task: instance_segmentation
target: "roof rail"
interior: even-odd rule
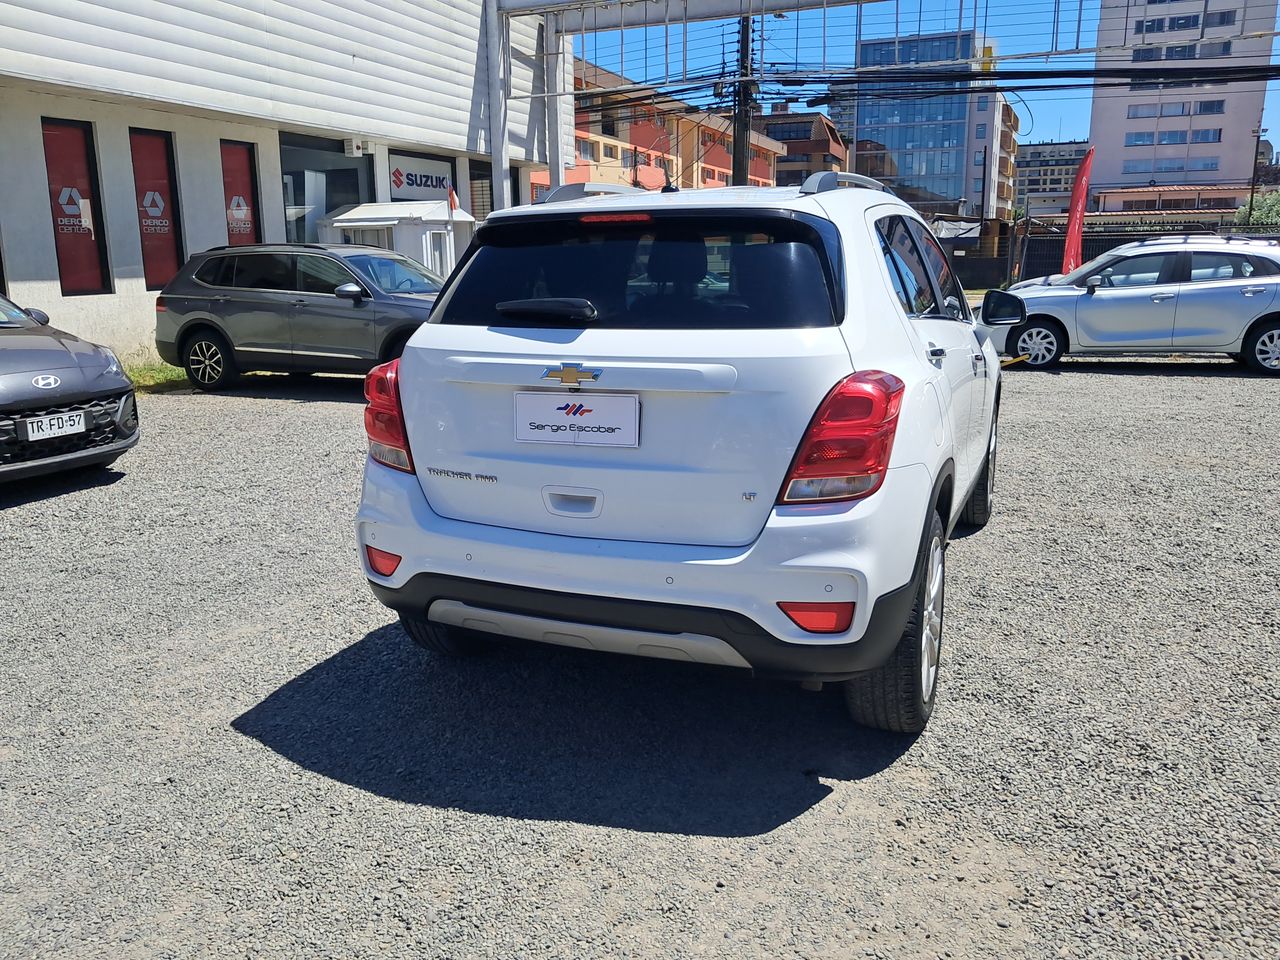
[[[843,186],[851,186],[879,190],[894,195],[892,190],[884,184],[870,177],[854,173],[826,171],[812,174],[804,181],[800,191],[802,195],[812,194],[830,191]]]
[[[250,244],[227,244],[210,247],[203,252],[210,252],[226,250],[248,250],[263,247],[277,247],[281,246],[298,247],[312,249],[329,250],[326,245],[319,243],[282,241],[276,243],[266,242]]]
[[[561,185],[549,191],[540,202],[546,204],[584,198],[590,196],[640,193],[647,192],[639,188],[627,185],[595,182],[582,182]]]

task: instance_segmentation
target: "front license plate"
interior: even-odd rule
[[[85,416],[84,412],[71,412],[71,413],[52,415],[24,420],[28,441],[34,441],[59,437],[82,432],[86,429]]]
[[[518,392],[515,396],[515,437],[516,441],[627,447],[638,447],[639,400],[637,395],[531,392]]]

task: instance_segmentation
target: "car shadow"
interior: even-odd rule
[[[858,729],[847,719],[838,696],[808,693],[788,684],[751,681],[744,672],[522,644],[500,644],[491,652],[465,660],[449,660],[417,650],[398,625],[386,625],[285,684],[231,723],[235,729],[304,768],[377,795],[403,802],[514,818],[578,823],[693,836],[743,837],[767,833],[820,803],[832,790],[819,777],[856,781],[886,769],[909,749],[916,739]]]
[[[0,510],[24,505],[61,496],[72,492],[109,486],[125,478],[125,472],[111,467],[80,467],[60,472],[0,483]]]
[[[1005,370],[1031,374],[1046,373],[1059,376],[1084,373],[1120,376],[1205,377],[1244,379],[1268,379],[1269,375],[1258,373],[1228,358],[1167,358],[1153,359],[1077,357],[1062,358],[1058,366],[1044,370],[1033,370],[1022,364],[1012,364]]]
[[[234,386],[218,393],[223,395],[262,399],[289,400],[302,403],[315,402],[347,402],[364,404],[364,378],[359,375],[333,374],[320,374],[305,376],[277,374],[248,374],[242,376]]]

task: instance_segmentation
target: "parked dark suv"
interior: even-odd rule
[[[382,248],[355,245],[273,244],[217,247],[192,257],[157,298],[156,346],[165,362],[184,367],[192,384],[203,391],[229,387],[241,372],[252,370],[361,373],[398,355],[415,329],[427,319],[444,280],[416,261]]]

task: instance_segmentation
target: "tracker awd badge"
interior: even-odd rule
[[[566,386],[579,386],[584,382],[591,382],[599,380],[603,372],[599,369],[584,369],[581,363],[563,363],[557,367],[544,369],[541,379],[556,380]]]

